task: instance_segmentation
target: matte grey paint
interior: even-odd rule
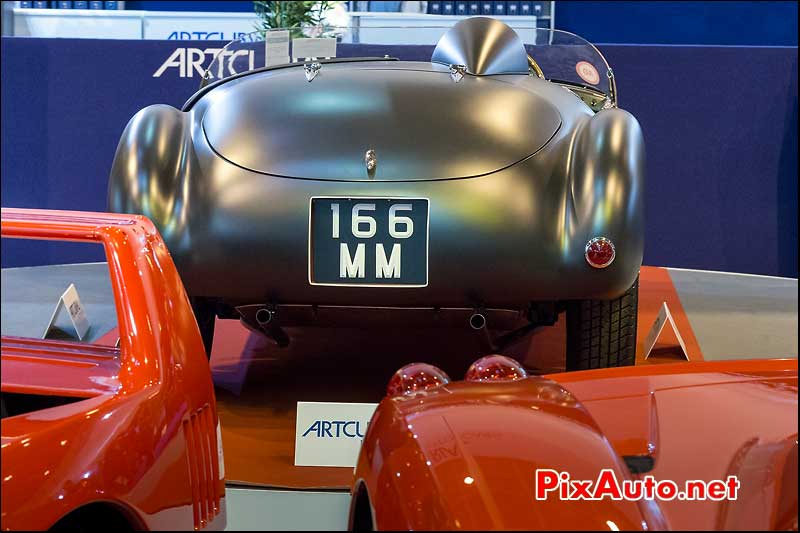
[[[313,84],[305,81],[302,66],[245,75],[206,92],[187,113],[162,104],[148,107],[135,114],[122,135],[110,176],[109,210],[145,214],[156,223],[169,247],[190,295],[218,297],[233,305],[264,303],[347,306],[443,307],[524,309],[530,302],[617,297],[635,281],[642,260],[644,147],[639,123],[624,110],[610,109],[594,114],[578,97],[556,84],[526,75],[502,75],[451,82],[448,67],[432,63],[375,61],[326,64]],[[430,199],[430,246],[429,285],[423,288],[365,288],[310,286],[308,279],[308,205],[311,196],[421,197]],[[616,244],[617,258],[609,268],[593,270],[583,258],[586,241],[602,234]],[[310,90],[321,96],[332,86],[339,98],[345,97],[348,77],[352,80],[352,107],[292,107],[304,100],[293,93]],[[375,180],[366,180],[364,150],[375,147],[380,159]],[[280,111],[252,105],[261,90],[276,107],[289,103]],[[425,97],[432,91],[453,93],[452,99],[436,98],[435,105]]]
[[[468,76],[458,83],[442,72],[399,70],[394,62],[356,69],[326,68],[308,85],[301,69],[284,69],[267,76],[244,77],[217,88],[213,100],[202,120],[203,131],[212,149],[231,163],[256,172],[286,177],[338,180],[370,180],[364,163],[365,150],[374,149],[380,157],[373,181],[394,181],[444,179],[487,174],[509,166],[529,156],[546,144],[562,123],[558,111],[545,99],[493,78]]]

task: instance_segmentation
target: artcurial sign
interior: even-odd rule
[[[217,78],[233,75],[239,72],[255,69],[255,54],[253,50],[246,50],[226,51],[221,47],[198,48],[194,47],[178,47],[163,61],[153,73],[153,77],[158,78],[168,73],[181,78],[196,78],[201,79],[205,71],[217,57],[215,71],[211,73]]]
[[[368,403],[302,402],[298,402],[297,409],[295,448],[295,466],[355,467],[358,458],[358,454],[370,420],[378,404]]]

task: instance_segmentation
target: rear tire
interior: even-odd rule
[[[210,360],[213,341],[216,317],[216,302],[210,299],[197,297],[192,297],[190,300],[196,321],[198,325],[203,342],[207,357]]]
[[[585,300],[570,302],[567,307],[567,347],[566,368],[569,371],[634,365],[635,359],[637,328],[638,296],[638,276],[633,285],[621,296],[612,300]]]

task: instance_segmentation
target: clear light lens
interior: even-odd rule
[[[435,388],[449,383],[450,379],[446,373],[435,366],[424,363],[411,363],[398,370],[392,377],[387,386],[387,396],[401,396]]]
[[[512,381],[527,378],[527,373],[520,363],[513,359],[502,355],[488,355],[474,362],[467,371],[465,378],[468,381]]]

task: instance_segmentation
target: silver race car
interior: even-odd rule
[[[122,135],[111,171],[108,200],[110,211],[145,214],[157,224],[180,271],[209,352],[216,317],[236,318],[284,346],[289,340],[283,327],[301,325],[365,327],[376,324],[471,328],[478,331],[486,352],[499,351],[536,327],[554,324],[561,312],[566,312],[568,370],[633,364],[635,355],[638,275],[643,253],[644,142],[635,117],[618,108],[613,72],[595,47],[572,33],[509,26],[492,18],[474,17],[446,29],[424,28],[428,38],[438,30],[436,47],[415,41],[400,47],[380,43],[419,36],[421,29],[311,28],[256,33],[226,46],[205,72],[202,86],[181,109],[153,104],[134,115]]]

